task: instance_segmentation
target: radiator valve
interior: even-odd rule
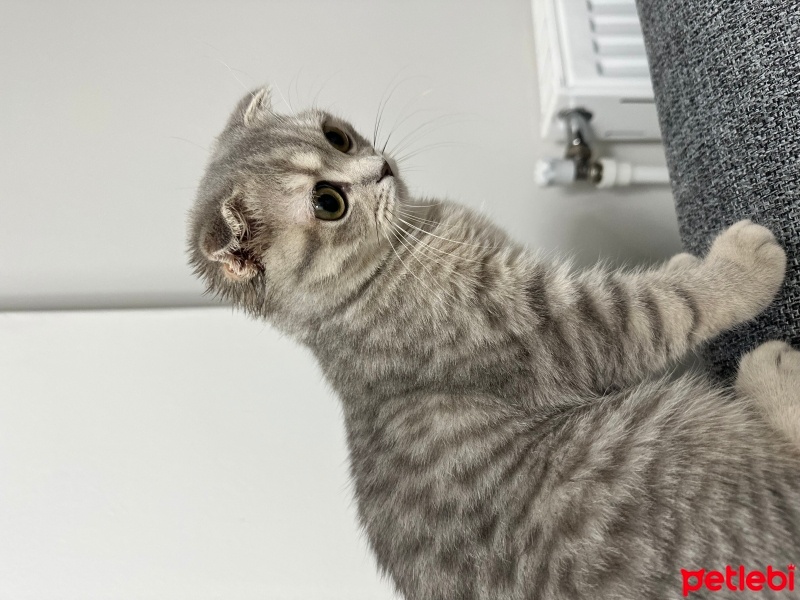
[[[570,185],[577,182],[587,182],[602,188],[625,186],[636,184],[669,184],[669,176],[666,167],[641,166],[609,159],[593,159],[590,145],[591,137],[591,129],[589,123],[593,115],[584,109],[579,108],[561,111],[558,116],[564,124],[568,140],[568,144],[563,158],[545,159],[538,161],[535,171],[536,183],[542,187],[554,185]]]

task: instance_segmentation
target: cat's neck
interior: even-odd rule
[[[523,294],[523,281],[530,271],[532,260],[521,248],[485,219],[460,206],[443,203],[399,213],[397,229],[392,232],[391,246],[373,273],[346,303],[327,319],[317,322],[305,341],[312,348],[332,385],[344,396],[390,396],[424,391],[486,388],[494,393],[520,394],[519,381],[513,378],[495,382],[492,348],[507,343],[509,332],[529,327],[524,310],[517,311],[512,295]]]

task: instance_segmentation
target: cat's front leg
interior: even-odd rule
[[[779,289],[785,273],[785,253],[767,228],[742,220],[723,232],[715,239],[707,256],[702,259],[686,254],[679,255],[662,267],[636,273],[627,273],[593,270],[574,276],[550,276],[547,285],[543,285],[541,297],[533,299],[532,305],[537,316],[537,334],[551,359],[552,370],[563,382],[603,392],[609,388],[632,383],[680,358],[695,346],[729,328],[754,317],[768,305]]]

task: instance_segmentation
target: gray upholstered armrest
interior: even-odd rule
[[[745,217],[772,228],[790,256],[785,288],[770,309],[756,321],[724,335],[709,346],[707,356],[714,372],[727,378],[733,374],[740,355],[762,341],[775,338],[789,341],[800,348],[800,3],[796,0],[638,0],[682,238],[688,252],[705,253],[712,237],[725,226]]]

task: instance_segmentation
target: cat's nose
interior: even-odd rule
[[[379,184],[385,177],[393,177],[394,173],[389,164],[385,159],[379,175],[377,181]]]

